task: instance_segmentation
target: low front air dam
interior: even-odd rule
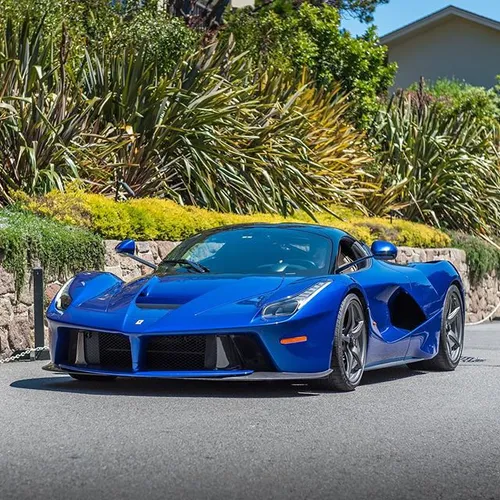
[[[133,378],[153,378],[176,379],[214,380],[237,381],[261,381],[294,380],[311,380],[325,378],[331,373],[331,369],[321,372],[309,373],[277,372],[254,372],[250,370],[239,370],[197,371],[188,371],[124,372],[100,370],[82,367],[77,369],[73,366],[57,365],[50,363],[41,368],[44,370],[55,373],[64,374],[85,374],[105,376],[113,376]]]

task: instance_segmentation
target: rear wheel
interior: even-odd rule
[[[350,294],[342,301],[336,323],[331,360],[331,369],[333,370],[327,378],[312,381],[312,386],[320,389],[341,391],[345,392],[352,391],[359,385],[363,374],[366,360],[367,342],[367,324],[363,306],[356,294]]]
[[[465,314],[464,305],[461,292],[456,285],[451,285],[447,293],[444,304],[441,325],[439,348],[438,354],[432,359],[410,364],[407,366],[412,369],[425,370],[454,371],[460,361],[463,349],[464,334],[465,326]]]
[[[109,382],[113,381],[118,377],[112,376],[105,376],[95,375],[81,374],[71,373],[68,375],[74,379],[80,381],[104,382]]]

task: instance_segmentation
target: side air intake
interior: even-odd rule
[[[388,305],[390,314],[391,322],[395,327],[410,331],[415,329],[426,321],[426,316],[420,307],[410,294],[400,288],[393,295],[390,300]]]

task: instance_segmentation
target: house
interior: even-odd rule
[[[453,6],[449,6],[441,10],[382,37],[381,43],[388,46],[388,57],[391,62],[396,62],[399,67],[393,89],[405,88],[418,81],[422,75],[429,82],[442,78],[463,80],[473,85],[490,88],[496,84],[496,77],[500,72],[500,22],[470,12]]]
[[[253,6],[254,4],[254,0],[231,0],[231,6],[235,8],[240,8],[248,6]]]

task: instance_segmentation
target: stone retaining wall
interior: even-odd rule
[[[26,280],[25,286],[18,300],[15,295],[13,276],[0,267],[0,358],[10,355],[14,351],[33,346],[33,293],[30,280]],[[473,322],[480,321],[491,313],[500,301],[500,281],[494,273],[488,276],[472,289],[469,284],[468,271],[465,252],[455,249],[421,249],[400,247],[397,262],[401,263],[430,261],[437,260],[450,260],[459,271],[464,281],[467,293],[467,322]],[[150,268],[140,264],[126,257],[117,255],[113,250],[118,241],[105,241],[106,249],[106,263],[105,270],[113,273],[127,281],[150,272]],[[137,242],[138,256],[158,264],[178,243],[174,242]],[[51,282],[46,285],[46,294],[48,299],[52,298],[60,287],[62,282]]]

